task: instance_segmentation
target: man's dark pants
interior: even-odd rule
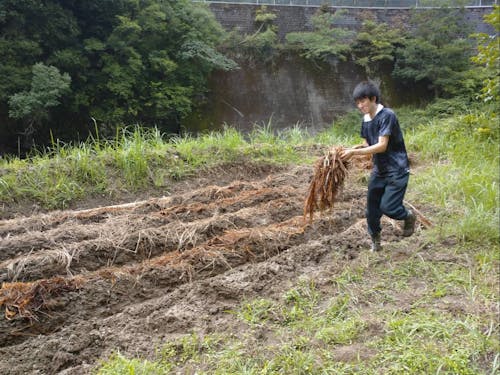
[[[372,236],[381,232],[380,220],[383,214],[395,220],[402,220],[406,218],[408,213],[403,205],[403,201],[409,178],[409,173],[407,173],[384,176],[378,176],[372,173],[368,187],[366,216],[368,227],[368,233]]]

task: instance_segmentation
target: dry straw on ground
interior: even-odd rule
[[[77,289],[81,282],[80,278],[74,278],[68,279],[60,277],[50,278],[27,283],[18,282],[10,283],[3,283],[0,293],[0,307],[5,306],[5,316],[8,321],[18,317],[27,318],[31,321],[38,320],[37,313],[40,310],[45,310],[50,299],[65,292]]]
[[[328,154],[320,158],[315,162],[314,169],[314,175],[311,181],[307,197],[304,206],[304,216],[306,219],[309,214],[309,220],[312,221],[314,213],[318,209],[322,211],[329,208],[333,208],[336,199],[343,186],[346,177],[348,173],[349,163],[341,159],[340,154],[344,147],[337,146],[329,150]]]

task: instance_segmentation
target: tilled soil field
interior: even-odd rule
[[[164,341],[191,332],[209,333],[220,330],[238,331],[238,323],[233,315],[226,313],[247,298],[278,295],[304,274],[320,273],[332,266],[328,259],[333,252],[343,254],[346,263],[368,247],[364,226],[365,186],[357,181],[364,172],[352,174],[333,210],[316,214],[312,222],[303,217],[304,203],[312,173],[311,167],[279,167],[248,165],[230,165],[178,185],[168,196],[121,204],[71,211],[58,211],[0,220],[0,307],[0,374],[89,374],[100,359],[117,350],[126,355],[148,356]],[[386,221],[384,235],[384,242],[398,241],[399,228],[395,222]]]

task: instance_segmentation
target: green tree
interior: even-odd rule
[[[103,122],[111,124],[135,121],[167,128],[178,123],[181,118],[190,112],[196,97],[202,95],[206,90],[206,79],[213,69],[232,69],[237,65],[217,51],[217,45],[223,34],[222,29],[207,8],[194,5],[186,0],[172,2],[148,1],[140,2],[133,11],[118,17],[118,23],[102,46],[94,41],[93,45],[103,49],[99,62],[102,67],[102,74],[96,77],[102,84],[98,102],[92,102],[91,114]]]
[[[256,62],[263,62],[265,63],[272,62],[275,57],[279,56],[282,46],[278,38],[277,27],[274,22],[278,15],[269,10],[267,6],[263,5],[255,10],[254,25],[256,30],[250,34],[243,33],[236,28],[226,34],[221,44],[222,50],[236,60],[246,62],[252,64]]]
[[[339,10],[332,14],[327,8],[320,8],[318,12],[310,19],[313,26],[313,31],[309,32],[293,32],[286,35],[286,48],[297,52],[302,56],[308,59],[325,61],[332,57],[334,57],[345,61],[351,49],[350,44],[355,34],[354,32],[342,27],[336,27],[335,24],[341,24],[345,16],[345,11]]]
[[[270,12],[266,6],[262,6],[256,10],[254,22],[257,28],[256,32],[250,35],[246,35],[237,45],[237,49],[244,50],[246,57],[250,59],[255,58],[266,61],[273,59],[277,54],[280,47],[277,32],[277,28],[273,23],[277,17],[275,13]]]
[[[495,5],[492,12],[488,15],[484,16],[485,21],[489,24],[493,26],[496,33],[495,35],[489,35],[485,33],[477,33],[472,35],[479,41],[478,53],[472,57],[472,61],[483,68],[485,75],[485,77],[482,83],[482,88],[479,97],[485,101],[500,101],[500,51],[498,35],[500,31],[500,5]]]
[[[353,61],[364,68],[368,75],[376,73],[385,64],[393,64],[395,57],[395,52],[397,48],[403,45],[404,32],[396,28],[391,28],[385,23],[378,23],[372,20],[366,20],[357,34],[352,46]]]
[[[472,26],[466,20],[464,8],[443,8],[413,10],[410,22],[410,26],[414,33],[409,36],[401,47],[396,49],[396,62],[393,76],[404,83],[411,85],[418,82],[425,83],[429,88],[434,90],[435,96],[450,96],[468,92],[474,89],[474,79],[469,72],[471,67],[470,60],[474,46],[468,38]]]
[[[45,120],[49,118],[51,108],[59,105],[61,96],[69,92],[71,80],[70,76],[66,73],[61,74],[57,68],[52,66],[47,66],[42,63],[38,63],[33,66],[32,72],[33,74],[30,90],[17,93],[13,95],[9,98],[9,116],[15,119],[22,119],[26,125],[23,134],[30,139],[35,131],[37,126]]]

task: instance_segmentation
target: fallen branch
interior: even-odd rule
[[[408,206],[414,211],[417,216],[418,220],[424,225],[424,227],[428,229],[429,228],[433,227],[433,223],[422,214],[415,206],[410,203],[406,201],[404,201],[404,204]]]

